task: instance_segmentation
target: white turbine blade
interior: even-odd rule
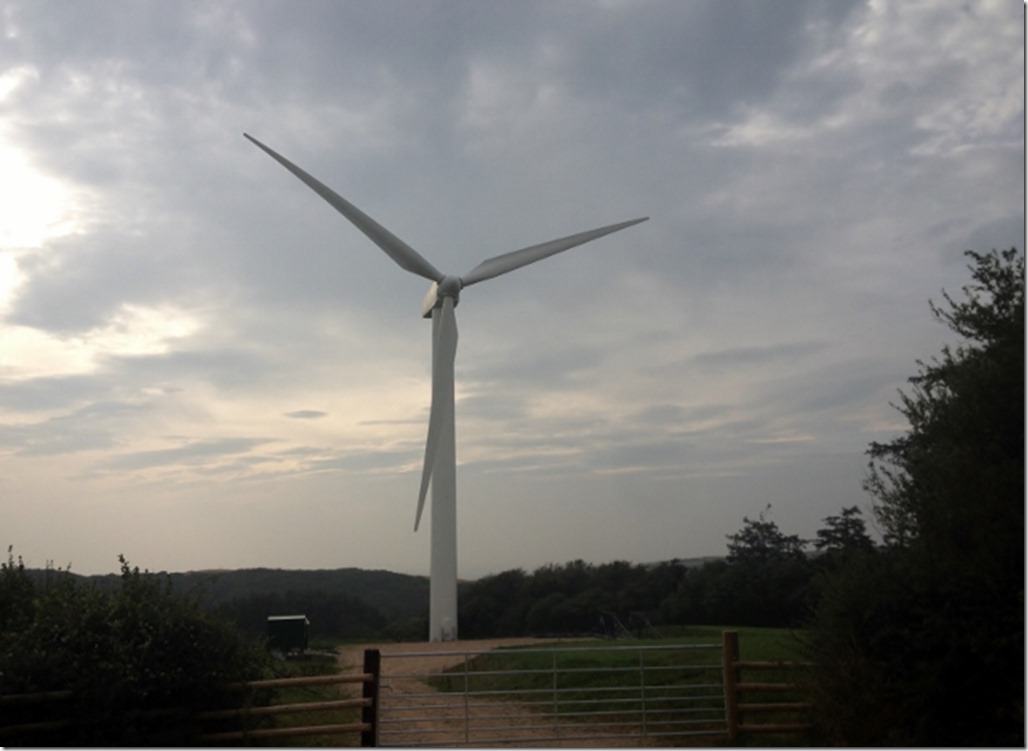
[[[345,217],[405,270],[433,281],[439,281],[443,275],[414,249],[324,184],[276,152],[248,134],[243,135],[287,169],[317,193]]]
[[[648,216],[584,232],[514,251],[491,258],[481,263],[461,278],[465,286],[498,276],[579,245],[647,220]]]
[[[445,414],[448,405],[452,411],[452,393],[453,389],[452,372],[456,354],[458,335],[454,310],[454,302],[452,297],[443,297],[440,307],[433,309],[433,349],[432,398],[422,477],[416,514],[415,531],[417,531],[423,511],[426,495],[434,466],[439,442],[448,422],[452,423],[452,415]]]

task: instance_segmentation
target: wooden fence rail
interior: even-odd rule
[[[202,742],[223,742],[319,735],[339,735],[360,734],[361,746],[376,746],[378,737],[377,709],[380,674],[380,656],[378,650],[366,650],[362,673],[273,679],[231,684],[227,690],[241,695],[239,707],[191,712],[193,718],[203,721],[238,720],[243,729],[203,734],[197,739]],[[53,713],[56,719],[41,722],[19,723],[7,719],[21,706],[50,703],[56,706],[75,698],[69,690],[26,694],[0,695],[0,708],[4,709],[0,723],[0,745],[11,744],[24,745],[26,740],[39,734],[71,727],[74,721],[60,718],[61,709]],[[359,683],[362,688],[360,697],[253,706],[251,700],[254,692],[271,689],[326,686]],[[254,719],[303,712],[334,712],[351,708],[361,709],[360,721],[347,723],[330,722],[300,726],[247,729],[247,724]],[[136,716],[153,716],[183,714],[187,710],[171,708],[136,712]]]
[[[724,682],[725,712],[728,740],[734,743],[740,734],[769,733],[800,733],[810,730],[811,724],[807,721],[775,721],[753,722],[751,718],[755,713],[762,716],[783,714],[793,717],[798,714],[807,716],[811,708],[810,701],[741,701],[741,695],[749,693],[762,693],[802,695],[805,691],[804,686],[797,681],[742,681],[743,671],[772,671],[798,674],[810,667],[812,663],[798,662],[740,660],[738,633],[734,631],[723,631],[722,651]]]
[[[244,725],[244,729],[231,731],[204,734],[199,737],[200,741],[221,742],[225,741],[360,733],[363,741],[365,735],[373,737],[375,729],[374,721],[362,716],[361,722],[345,723],[325,723],[291,727],[245,729],[245,725],[250,719],[303,712],[332,712],[348,708],[367,709],[373,707],[374,698],[363,696],[359,698],[300,702],[262,706],[251,706],[247,701],[235,708],[205,711],[195,715],[199,720],[238,719]],[[377,676],[373,673],[303,677],[255,681],[232,685],[231,690],[246,692],[247,697],[254,692],[264,689],[334,685],[359,683],[365,685],[377,682]]]

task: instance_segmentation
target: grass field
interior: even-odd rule
[[[802,632],[783,628],[720,626],[691,626],[683,627],[664,628],[662,639],[655,641],[721,643],[722,633],[727,630],[736,631],[739,635],[741,658],[749,660],[796,661],[804,659],[801,641]]]
[[[346,724],[360,722],[360,710],[355,707],[328,710],[290,712],[265,719],[256,726],[265,729],[294,728],[328,724]],[[337,674],[339,670],[337,659],[333,654],[308,654],[301,658],[284,660],[275,663],[274,678],[288,678]],[[277,705],[332,701],[344,698],[344,687],[337,685],[278,687],[265,701]],[[360,745],[359,734],[355,733],[328,735],[305,735],[251,742],[247,745],[274,747],[353,747]]]
[[[653,728],[667,727],[669,732],[723,728],[724,695],[721,655],[722,626],[682,628],[659,639],[605,640],[553,644],[551,649],[513,647],[495,650],[432,680],[433,685],[440,691],[469,691],[490,700],[517,702],[570,721],[600,722],[617,717],[639,718]],[[741,660],[784,662],[802,660],[802,646],[795,633],[785,629],[759,628],[734,628],[739,634]],[[795,671],[761,671],[759,677],[743,670],[742,681],[779,682],[796,681]],[[800,697],[774,690],[754,693],[745,700],[763,703],[797,701]],[[790,738],[763,736],[761,745],[790,745]],[[803,719],[792,714],[781,721],[797,722]]]

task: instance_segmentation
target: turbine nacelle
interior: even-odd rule
[[[424,318],[431,318],[433,310],[441,305],[443,298],[448,297],[453,298],[454,308],[458,304],[460,292],[464,285],[461,278],[446,274],[440,281],[432,283],[422,302],[422,314]]]

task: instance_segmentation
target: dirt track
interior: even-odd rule
[[[371,648],[376,648],[387,654],[406,654],[422,652],[454,652],[453,656],[412,657],[403,659],[402,663],[405,674],[439,671],[463,662],[467,653],[480,654],[499,647],[538,644],[553,644],[555,639],[546,640],[531,638],[507,638],[487,640],[465,640],[449,642],[428,642],[367,644],[347,647],[340,653],[340,664],[345,669],[359,669],[362,664],[364,650]],[[383,676],[387,675],[385,671],[395,663],[385,659],[383,666]]]
[[[440,671],[461,664],[468,654],[480,654],[498,647],[544,643],[552,644],[554,640],[519,638],[431,643],[426,642],[370,644],[349,647],[340,652],[339,661],[344,670],[361,670],[364,649],[377,648],[387,655],[411,655],[403,658],[386,658],[382,660],[382,717],[419,718],[392,725],[404,729],[403,735],[391,736],[388,729],[391,723],[384,722],[380,738],[383,745],[415,745],[427,743],[452,747],[466,742],[465,730],[469,718],[476,727],[473,740],[476,746],[490,745],[488,739],[517,738],[516,743],[495,745],[531,746],[533,737],[546,747],[627,747],[647,745],[641,737],[624,736],[590,741],[553,741],[554,727],[547,719],[515,703],[491,702],[488,707],[468,710],[461,694],[433,693],[433,689],[413,676]],[[431,655],[416,655],[428,652],[436,653]]]

